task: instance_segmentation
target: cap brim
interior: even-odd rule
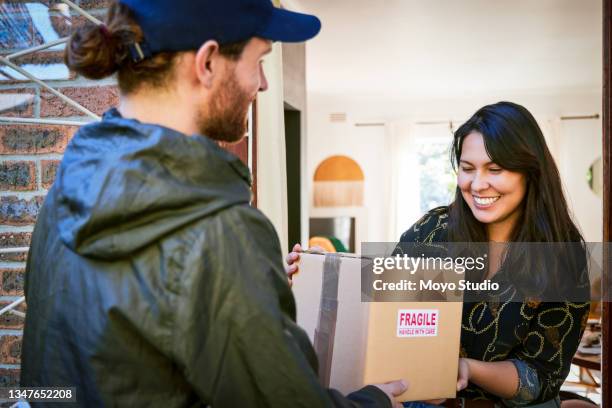
[[[319,32],[321,28],[321,22],[316,16],[289,11],[275,7],[272,14],[265,27],[257,33],[257,36],[273,41],[288,42],[302,42],[310,39],[316,36]]]

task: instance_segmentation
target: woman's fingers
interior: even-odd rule
[[[295,244],[291,252],[287,254],[285,260],[287,264],[287,265],[291,265],[298,261],[300,256],[299,254],[303,251],[300,244]]]
[[[299,259],[299,253],[303,251],[300,244],[295,244],[291,252],[286,256],[285,260],[287,265],[286,272],[290,287],[293,284],[292,279],[293,275],[298,272],[298,267],[296,263]]]
[[[285,270],[289,281],[290,287],[292,284],[292,279],[293,275],[299,272],[298,262],[300,259],[300,254],[304,251],[299,243],[294,245],[291,252],[286,255],[285,259],[286,265]],[[323,253],[325,252],[323,248],[316,246],[310,248],[310,250]]]
[[[291,253],[287,254],[285,261],[286,261],[287,265],[291,265],[298,261],[300,256],[299,253],[295,252],[289,252]]]

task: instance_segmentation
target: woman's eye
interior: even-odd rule
[[[489,172],[490,171],[493,173],[499,173],[504,169],[498,168],[489,168]]]
[[[467,167],[461,167],[461,170],[464,172],[470,172],[474,170],[473,168]]]

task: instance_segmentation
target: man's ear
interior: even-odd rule
[[[213,80],[220,70],[222,61],[221,55],[219,53],[219,44],[213,40],[209,40],[198,49],[195,56],[195,63],[196,75],[199,81],[207,88],[212,88]]]

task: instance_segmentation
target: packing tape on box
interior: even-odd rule
[[[339,273],[341,261],[341,257],[334,253],[330,253],[325,255],[322,280],[322,288],[318,319],[314,337],[314,347],[319,360],[319,377],[321,382],[324,387],[329,387],[336,325],[338,308],[338,295]]]

